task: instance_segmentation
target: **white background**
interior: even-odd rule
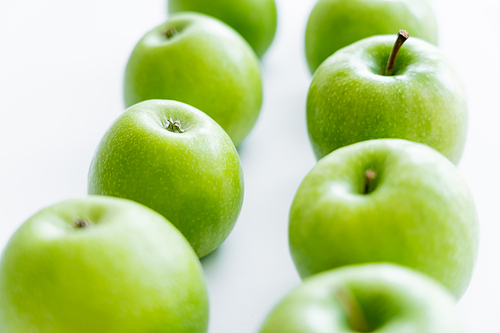
[[[106,129],[123,110],[122,85],[124,66],[133,47],[143,34],[166,19],[165,0],[135,1],[0,0],[0,249],[23,221],[43,207],[64,199],[86,196],[87,171],[95,148]],[[265,316],[276,302],[300,281],[288,253],[287,234],[288,210],[298,185],[315,163],[306,132],[305,117],[305,101],[310,79],[304,56],[303,39],[307,18],[314,0],[280,0],[279,5],[279,27],[275,41],[263,61],[265,100],[258,123],[240,151],[246,182],[245,201],[237,226],[222,247],[203,261],[209,285],[211,302],[211,333],[256,333]],[[457,67],[468,89],[470,125],[466,149],[459,168],[474,194],[481,224],[480,253],[472,283],[458,307],[471,332],[499,332],[500,264],[499,220],[500,198],[500,104],[498,100],[500,93],[500,0],[434,0],[434,4],[440,27],[441,49]]]

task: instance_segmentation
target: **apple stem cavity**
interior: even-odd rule
[[[372,331],[369,326],[366,319],[364,312],[359,303],[356,299],[352,292],[345,288],[340,288],[335,291],[335,295],[341,306],[344,310],[348,318],[350,327],[356,332],[370,332]]]
[[[168,40],[169,39],[170,39],[174,37],[178,33],[176,29],[172,27],[173,28],[168,28],[165,32],[165,34]]]
[[[387,76],[392,76],[393,74],[393,69],[396,58],[399,51],[402,46],[406,41],[409,37],[409,35],[407,31],[403,30],[399,30],[398,35],[398,37],[392,50],[390,54],[386,69],[384,75]]]
[[[364,185],[363,194],[368,194],[373,191],[373,189],[371,185],[375,179],[377,175],[376,171],[370,168],[371,169],[367,169],[365,173],[365,178]]]
[[[167,126],[164,128],[167,130],[174,133],[184,133],[185,131],[182,127],[180,121],[178,120],[173,121],[173,119],[172,118],[168,118],[167,121]]]
[[[82,229],[91,226],[93,224],[90,220],[81,218],[78,218],[74,223],[74,227],[78,229]]]

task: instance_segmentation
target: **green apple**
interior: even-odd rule
[[[410,37],[398,53],[396,48],[401,46],[404,39],[402,31],[396,44],[394,36],[377,36],[368,38],[351,45],[337,52],[323,63],[314,75],[307,98],[307,124],[309,136],[315,155],[319,159],[336,149],[361,141],[382,138],[399,138],[426,144],[438,150],[456,164],[462,156],[467,134],[467,105],[464,87],[456,71],[437,48],[422,40]],[[385,72],[391,63],[393,68],[389,74]],[[392,62],[388,60],[390,54],[394,55]]]
[[[268,317],[259,333],[330,333],[353,332],[409,333],[462,333],[466,331],[456,310],[453,298],[444,288],[430,278],[409,269],[389,264],[370,264],[345,267],[326,272],[309,279],[285,297]]]
[[[88,193],[126,198],[148,206],[163,215],[177,227],[189,241],[200,258],[206,255],[221,245],[233,228],[242,206],[244,190],[243,185],[243,175],[238,154],[230,138],[219,125],[204,113],[186,104],[174,101],[150,100],[135,105],[122,114],[108,130],[99,144],[91,164],[88,179]]]
[[[301,183],[292,204],[289,219],[289,240],[291,253],[298,271],[302,278],[327,270],[346,265],[373,262],[392,262],[413,268],[430,276],[440,282],[459,298],[469,285],[475,263],[478,249],[479,227],[473,199],[464,181],[453,164],[441,154],[425,145],[397,139],[381,139],[362,142],[339,149],[318,162]]]
[[[306,57],[311,73],[315,71],[323,61],[339,50],[357,41],[371,36],[391,34],[401,29],[408,31],[410,35],[423,39],[433,44],[438,45],[438,33],[437,24],[433,10],[428,0],[319,0],[313,9],[308,20],[305,38]]]
[[[277,10],[275,0],[213,0],[209,1],[203,0],[169,0],[168,5],[169,13],[186,12],[184,11],[198,12],[212,16],[224,22],[233,28],[244,37],[254,50],[258,56],[262,56],[272,43],[276,32],[277,24]]]
[[[153,99],[168,99],[180,101],[196,107],[210,116],[229,134],[235,145],[239,145],[254,126],[262,106],[262,83],[259,60],[249,45],[237,32],[218,20],[201,14],[191,13],[182,13],[172,16],[168,21],[148,32],[136,45],[127,63],[124,80],[124,99],[126,108],[142,101]]]
[[[75,333],[133,333],[138,332],[191,333],[206,333],[208,324],[208,304],[206,287],[201,266],[196,255],[180,232],[159,214],[139,204],[127,200],[97,196],[65,201],[43,209],[25,222],[11,238],[3,253],[0,263],[0,332]]]

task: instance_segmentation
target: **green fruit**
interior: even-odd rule
[[[101,197],[89,197],[84,199],[65,201],[43,209],[25,222],[12,237],[3,253],[0,264],[0,332],[75,333],[124,333],[129,332],[206,333],[208,324],[208,304],[206,287],[200,263],[185,238],[163,217],[150,209],[127,200]]]
[[[235,145],[239,145],[254,126],[262,106],[262,85],[259,60],[248,44],[232,29],[220,21],[201,14],[189,13],[174,15],[166,22],[150,31],[138,42],[131,55],[126,66],[124,82],[124,100],[127,107],[145,100],[156,99],[165,99],[176,100],[194,106],[209,115],[229,134]]]
[[[438,42],[437,22],[430,3],[426,0],[319,0],[316,4],[311,13],[307,24],[305,42],[306,56],[311,74],[315,71],[323,61],[339,50],[357,41],[371,36],[392,34],[401,29],[408,31],[410,35],[423,39],[437,46]]]
[[[238,154],[230,139],[220,126],[204,113],[188,105],[173,101],[152,100],[137,104],[123,113],[109,129],[99,144],[90,167],[88,182],[88,193],[126,198],[148,206],[163,215],[177,227],[189,241],[199,257],[203,257],[221,245],[234,227],[243,202],[243,175]]]
[[[467,134],[467,106],[464,87],[457,73],[440,51],[433,46],[419,39],[410,37],[398,53],[394,65],[392,75],[384,75],[396,37],[392,36],[375,36],[358,42],[337,52],[322,64],[313,77],[307,100],[307,123],[309,135],[315,155],[319,159],[338,148],[362,141],[381,138],[399,138],[426,144],[439,151],[457,164],[462,156]]]
[[[409,333],[465,333],[464,325],[455,309],[454,301],[449,293],[433,280],[416,272],[399,266],[387,264],[371,264],[346,267],[324,273],[307,280],[283,299],[268,317],[260,333],[330,333],[353,332]]]
[[[174,13],[187,11],[198,12],[212,16],[224,22],[233,28],[244,37],[254,50],[259,57],[263,56],[266,51],[272,43],[276,32],[277,24],[277,10],[275,0],[233,0],[229,1],[223,0],[213,0],[209,1],[203,0],[169,0],[168,5],[169,13]]]
[[[440,282],[458,297],[464,294],[470,281],[477,256],[479,232],[478,223],[474,202],[467,186],[452,163],[436,151],[424,145],[396,139],[385,139],[362,142],[337,150],[318,162],[305,178],[297,191],[290,211],[289,224],[289,239],[291,253],[299,274],[304,277],[345,265],[375,262],[392,262],[413,268],[430,276]]]

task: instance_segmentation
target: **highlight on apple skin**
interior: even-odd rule
[[[177,229],[162,216],[148,208],[128,200],[95,196],[64,201],[41,210],[26,221],[11,238],[2,255],[0,263],[0,332],[77,333],[134,333],[138,332],[189,333],[206,333],[208,328],[208,299],[206,286],[200,262],[189,244]]]
[[[154,99],[176,100],[193,106],[204,112],[217,122],[228,134],[236,146],[240,145],[256,123],[262,104],[262,80],[259,60],[249,45],[236,31],[217,19],[198,13],[180,13],[171,16],[167,21],[148,32],[136,45],[126,65],[123,90],[125,106],[129,107],[142,101]]]
[[[289,240],[291,256],[302,279],[327,270],[347,265],[374,262],[391,262],[409,267],[428,275],[441,283],[458,298],[464,294],[471,279],[477,256],[479,240],[479,226],[474,202],[470,191],[454,165],[440,153],[425,145],[397,139],[382,139],[361,142],[336,150],[318,162],[303,180],[294,198],[289,214]]]
[[[383,263],[342,267],[322,273],[307,279],[299,286],[287,295],[271,312],[261,328],[260,333],[304,333],[371,332],[439,333],[466,333],[465,327],[455,308],[455,301],[450,293],[436,282],[428,277],[413,270],[396,265]]]
[[[465,147],[468,125],[468,113],[465,89],[457,72],[440,50],[425,41],[411,36],[396,54],[391,73],[386,73],[389,56],[395,46],[396,35],[386,35],[366,38],[338,51],[321,65],[315,73],[307,96],[307,124],[309,137],[315,154],[318,160],[338,148],[366,140],[386,138],[398,138],[423,143],[439,151],[457,165]]]
[[[232,231],[242,207],[244,192],[243,172],[236,148],[227,134],[214,120],[196,108],[180,102],[164,100],[150,100],[135,105],[124,112],[107,131],[98,146],[90,166],[88,178],[88,194],[103,195],[129,199],[140,203],[160,213],[176,226],[189,241],[200,258],[205,256],[220,246]]]
[[[168,0],[168,9],[170,14],[182,12],[199,12],[216,18],[226,23],[238,32],[250,45],[258,56],[262,57],[272,43],[277,29],[277,10],[275,0],[212,0],[208,1],[204,0]]]
[[[428,0],[318,0],[309,16],[305,36],[305,48],[307,61],[311,74],[329,57],[339,50],[362,39],[373,36],[392,34],[401,29],[406,30],[412,36],[423,39],[434,45],[438,45],[438,26],[432,6]]]

